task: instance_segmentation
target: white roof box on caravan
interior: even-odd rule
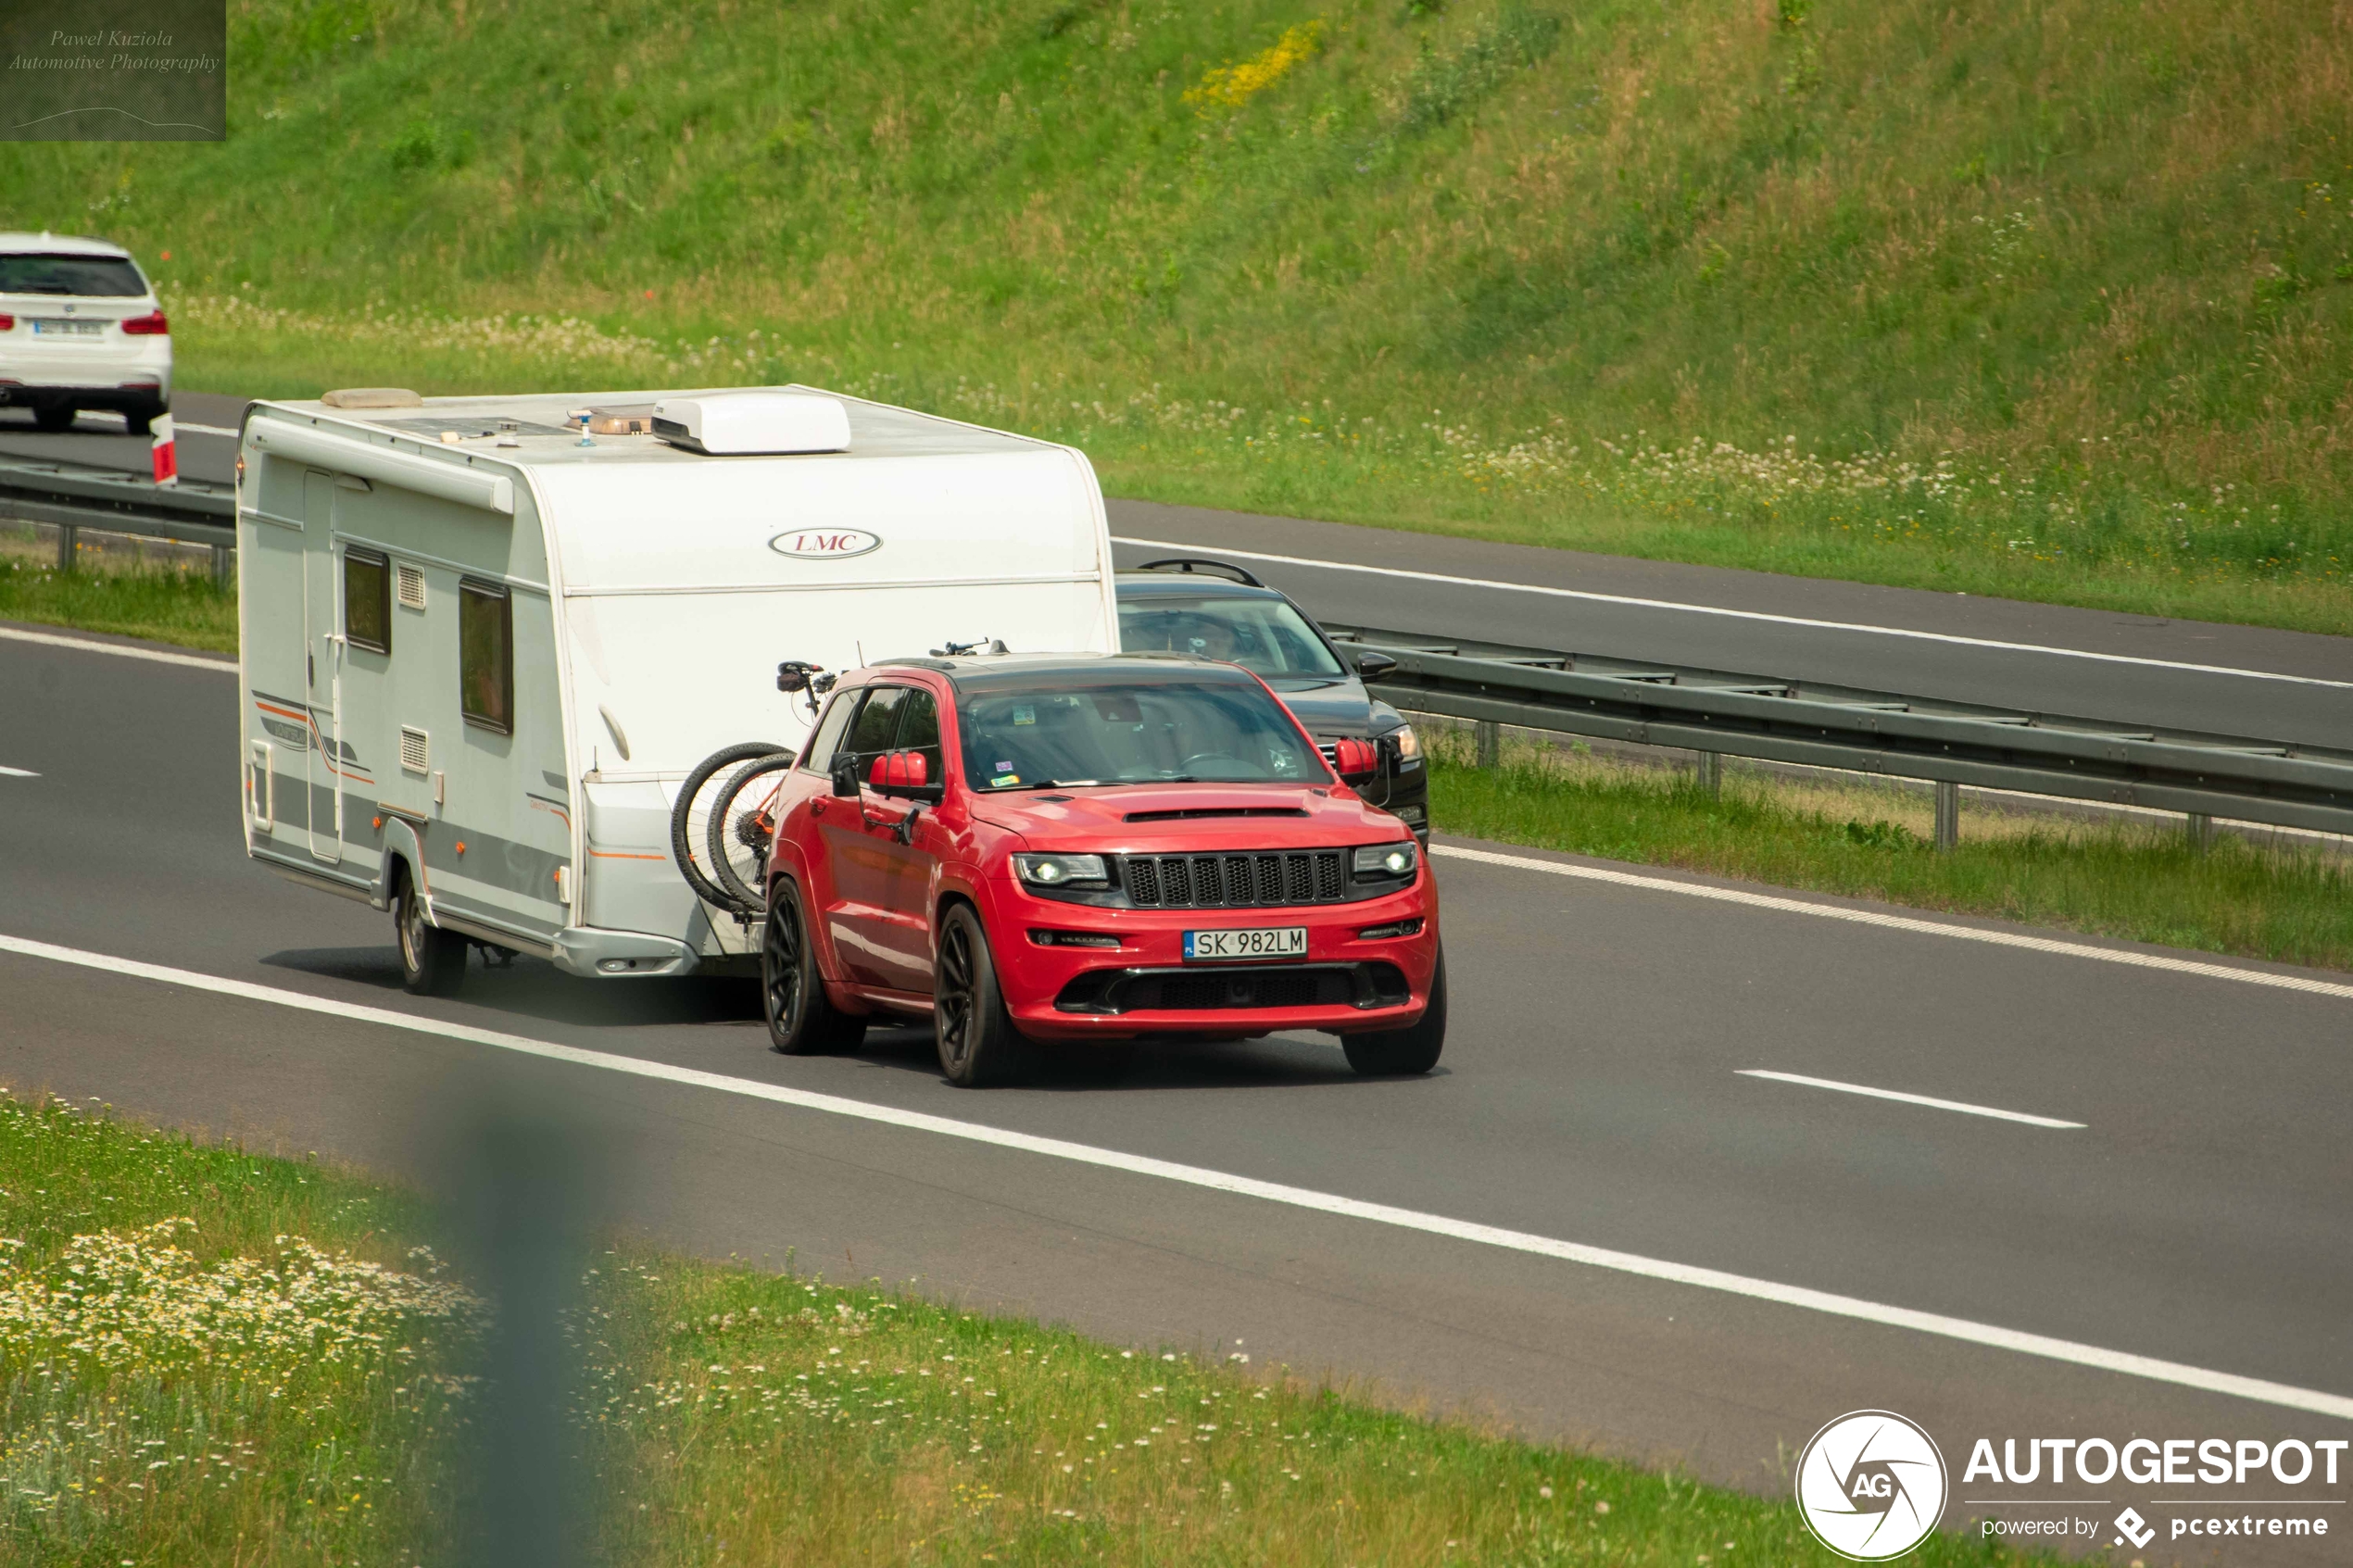
[[[839,400],[823,395],[763,392],[666,399],[653,406],[652,433],[674,446],[707,455],[776,455],[848,451],[852,434],[847,411]]]

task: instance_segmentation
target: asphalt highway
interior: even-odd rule
[[[1344,524],[1114,499],[1109,505],[1117,557],[1126,566],[1167,555],[1216,554],[1250,569],[1328,622],[1514,643],[2085,717],[2353,749],[2353,639],[1539,548]],[[124,436],[111,416],[86,416],[73,433],[41,437],[19,411],[0,410],[0,449],[145,470],[147,442]],[[244,399],[183,392],[175,401],[183,474],[226,481]]]
[[[1659,872],[1597,882],[1598,863],[1456,846],[1439,860],[1455,1010],[1442,1070],[1424,1081],[1356,1081],[1330,1042],[1304,1035],[1152,1058],[1118,1086],[1065,1078],[986,1094],[945,1085],[920,1033],[886,1034],[854,1057],[786,1060],[768,1052],[748,986],[705,980],[590,984],[525,958],[442,1002],[402,995],[385,916],[281,882],[245,860],[238,837],[233,675],[0,634],[0,934],[100,957],[80,963],[0,947],[0,1078],[163,1121],[429,1175],[415,1133],[490,1063],[528,1092],[585,1094],[634,1153],[609,1198],[617,1214],[672,1246],[890,1280],[1128,1342],[1193,1348],[1357,1381],[1379,1398],[1471,1414],[1768,1491],[1814,1429],[1850,1409],[1895,1409],[1936,1433],[1956,1473],[1948,1528],[2006,1499],[2123,1497],[1961,1482],[1958,1465],[1976,1436],[2353,1437],[2353,1343],[2342,1100],[2353,992],[2337,978],[2092,941],[2035,947],[1969,939],[1994,922],[1881,923],[1703,896],[1721,884]],[[89,966],[110,956],[414,1021],[409,1027]],[[2054,1359],[1908,1324],[1931,1313],[2110,1352]],[[1684,1267],[1881,1305],[1874,1320],[1691,1282]],[[2116,1370],[2119,1356],[2148,1358],[2287,1389],[2259,1398]],[[687,1080],[679,1069],[854,1100],[896,1125]],[[467,1030],[607,1053],[670,1079],[519,1055]],[[1670,1268],[1541,1256],[1483,1237],[1481,1226],[1597,1248]],[[1329,1197],[1320,1206],[1168,1178],[1152,1160]],[[2228,1561],[2345,1562],[2334,1539],[2232,1553]],[[1003,1146],[1004,1134],[1071,1141],[1109,1162]],[[1364,1203],[1448,1220],[1441,1235],[1365,1213]],[[2294,1489],[2343,1517],[2352,1472],[2337,1486]],[[2255,1485],[2204,1489],[2217,1505],[2282,1495]],[[998,1144],[908,1123],[950,1117]],[[1890,1100],[1792,1077],[1919,1098]]]

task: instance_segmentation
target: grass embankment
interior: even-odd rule
[[[1692,560],[2339,632],[2352,631],[2353,156],[2341,114],[2353,32],[2299,0],[1987,0],[1960,16],[1927,0],[1704,0],[1663,11],[1646,0],[1249,0],[1151,9],[1104,0],[855,0],[809,12],[708,0],[559,15],[519,0],[233,0],[228,142],[0,145],[0,223],[110,232],[154,265],[172,306],[185,385],[278,395],[381,382],[441,391],[815,380],[1079,442],[1124,493]]]
[[[1379,1411],[1227,1358],[1129,1351],[869,1286],[849,1288],[622,1248],[598,1256],[572,1339],[585,1355],[580,1461],[598,1479],[597,1560],[620,1563],[1491,1563],[1536,1568],[1572,1564],[1829,1563],[1790,1506],[1554,1449]],[[323,1169],[206,1146],[56,1104],[0,1099],[0,1557],[93,1568],[183,1562],[404,1564],[447,1560],[464,1474],[463,1426],[487,1387],[462,1379],[481,1308],[434,1273],[426,1210],[409,1196]],[[1919,1554],[1930,1565],[2034,1562],[1974,1539],[1944,1536]]]
[[[0,620],[37,622],[146,639],[234,655],[239,650],[235,588],[216,586],[208,569],[177,570],[93,561],[74,572],[61,573],[53,569],[54,548],[19,547],[0,522]]]
[[[1728,767],[1719,797],[1710,797],[1693,773],[1632,764],[1544,746],[1506,741],[1498,769],[1478,769],[1468,735],[1431,728],[1432,819],[1442,833],[1712,873],[1743,880],[2292,963],[2353,970],[2353,859],[2318,849],[2259,847],[2224,834],[2203,854],[2193,848],[2178,819],[2166,822],[2075,821],[2052,815],[1964,810],[1958,847],[1941,854],[1932,847],[1932,803],[1924,796],[1870,783],[1795,783]]]

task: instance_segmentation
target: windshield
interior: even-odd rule
[[[1328,775],[1286,709],[1255,683],[1229,682],[1116,682],[964,692],[958,701],[965,776],[975,791],[1010,790],[1056,784],[1152,783],[1183,780],[1212,782],[1322,783]]]
[[[145,283],[129,259],[99,256],[17,253],[0,255],[0,294],[120,297],[138,297],[146,292]]]
[[[1345,673],[1315,632],[1288,601],[1277,597],[1241,596],[1174,599],[1154,596],[1119,604],[1121,645],[1126,651],[1176,651],[1239,664],[1265,678],[1340,677]]]

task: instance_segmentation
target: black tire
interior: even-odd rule
[[[1413,1075],[1429,1073],[1440,1060],[1445,1037],[1447,1000],[1442,946],[1437,957],[1428,1008],[1419,1022],[1403,1030],[1343,1035],[1342,1044],[1349,1064],[1359,1075]]]
[[[429,923],[422,894],[404,869],[399,874],[392,906],[404,989],[412,995],[452,996],[459,989],[464,974],[469,947],[463,937]]]
[[[792,753],[774,753],[742,764],[710,798],[705,844],[709,864],[715,880],[744,908],[756,912],[764,909],[764,899],[759,889],[764,879],[774,824],[755,843],[744,836],[744,831],[755,827],[749,817],[765,800],[771,790],[749,788],[759,780],[791,768],[796,759]]]
[[[935,1022],[942,1073],[959,1087],[976,1087],[1021,1081],[1035,1069],[1034,1046],[1016,1029],[1001,997],[986,932],[976,913],[967,904],[951,905],[941,922],[935,983]]]
[[[781,1053],[798,1055],[854,1048],[862,1038],[867,1020],[837,1009],[824,991],[797,884],[782,878],[776,884],[778,897],[764,920],[761,948],[761,1001],[773,1047]]]
[[[60,433],[71,429],[77,417],[77,409],[68,405],[42,404],[34,406],[33,414],[37,429],[45,433]]]
[[[721,771],[757,758],[778,755],[781,749],[768,742],[749,742],[733,745],[707,757],[686,777],[673,809],[671,824],[671,845],[673,860],[691,888],[705,901],[724,909],[748,913],[758,912],[758,900],[744,905],[709,876],[697,859],[699,840],[710,800],[705,789]]]

